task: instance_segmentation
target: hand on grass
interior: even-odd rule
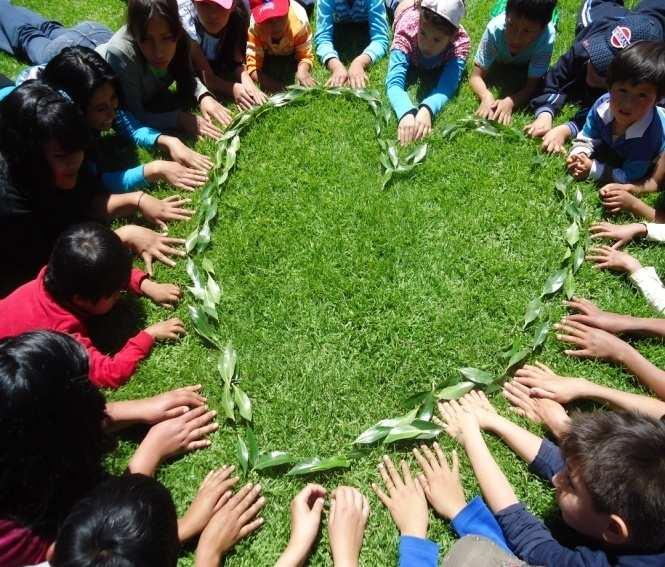
[[[616,214],[622,211],[634,213],[641,203],[640,199],[632,194],[628,191],[614,187],[606,186],[599,190],[602,204],[608,213],[612,214]]]
[[[168,283],[159,283],[149,279],[150,278],[146,278],[141,281],[140,288],[142,293],[156,304],[169,308],[172,307],[178,303],[181,297],[181,291],[177,285]]]
[[[207,399],[200,394],[202,386],[200,385],[187,386],[169,391],[155,396],[137,401],[140,405],[140,409],[137,413],[143,423],[154,424],[186,414],[190,410],[205,405]]]
[[[572,134],[568,126],[564,124],[565,125],[560,125],[551,129],[543,136],[543,140],[541,146],[542,151],[551,154],[556,153],[566,155],[565,143],[572,135]]]
[[[401,145],[404,146],[410,143],[414,140],[416,125],[415,115],[411,113],[406,113],[400,120],[398,124],[398,139]]]
[[[415,127],[414,140],[419,140],[429,136],[432,130],[432,117],[430,112],[427,107],[422,106],[418,111],[415,118]]]
[[[367,86],[369,79],[362,61],[363,55],[353,61],[349,67],[348,72],[348,82],[350,87],[354,89],[362,89]]]
[[[409,468],[405,461],[400,462],[402,476],[397,470],[389,456],[384,456],[383,462],[379,464],[379,471],[388,494],[381,490],[377,484],[373,482],[372,487],[379,499],[389,511],[401,535],[422,538],[426,538],[428,525],[428,513],[426,497],[422,487],[418,481],[414,481]]]
[[[647,235],[647,230],[645,224],[641,223],[634,223],[622,225],[604,222],[594,223],[589,229],[592,239],[607,239],[616,242],[612,247],[616,249],[620,248],[635,239]]]
[[[552,124],[553,120],[552,115],[544,111],[543,113],[539,114],[534,121],[528,124],[524,128],[524,132],[529,136],[535,138],[542,137],[552,129]]]
[[[577,180],[585,180],[589,176],[593,163],[589,156],[583,153],[578,153],[573,155],[569,155],[566,162],[568,173]]]
[[[317,83],[311,74],[311,69],[309,64],[299,64],[298,68],[295,75],[295,79],[296,83],[305,87],[313,87],[317,85]]]
[[[331,73],[329,78],[326,83],[326,87],[342,87],[348,82],[348,71],[342,62],[338,58],[334,58],[328,61],[327,66]]]
[[[144,165],[144,176],[148,181],[153,182],[161,180],[166,182],[178,188],[188,191],[193,191],[206,183],[208,177],[207,172],[187,167],[180,164],[174,161],[159,160],[155,160]]]
[[[486,119],[490,119],[494,112],[496,102],[493,96],[490,94],[485,98],[481,100],[479,105],[475,113],[475,115],[481,118]]]
[[[453,450],[451,467],[439,445],[435,442],[432,450],[423,444],[419,449],[414,447],[413,452],[423,472],[416,477],[419,482],[429,503],[439,515],[449,520],[453,519],[466,505],[466,500],[459,476],[459,462],[457,452]]]
[[[334,567],[357,567],[365,530],[370,511],[369,504],[365,496],[353,487],[338,486],[331,495],[331,503],[328,527],[328,531]]]
[[[200,534],[213,516],[232,496],[231,490],[240,478],[231,476],[234,470],[234,466],[223,466],[223,467],[209,472],[201,484],[195,498],[182,518],[178,521],[179,542],[184,542]]]
[[[434,417],[433,421],[439,425],[452,437],[464,445],[471,436],[480,432],[480,426],[475,414],[457,401],[454,400],[446,403],[439,403],[438,408],[441,419]]]
[[[137,200],[138,209],[146,220],[160,227],[163,231],[167,230],[166,222],[174,220],[189,220],[195,212],[189,209],[183,207],[190,202],[190,199],[184,199],[177,195],[174,195],[160,200],[147,194],[143,193]]]
[[[228,500],[214,515],[201,534],[196,551],[195,562],[195,567],[218,567],[221,560],[235,545],[239,541],[259,528],[263,523],[263,518],[257,516],[265,503],[265,499],[261,494],[261,489],[260,485],[247,484]]]
[[[156,340],[176,340],[185,335],[186,331],[183,322],[178,318],[172,318],[167,320],[156,323],[146,328],[145,332],[151,335]]]
[[[214,124],[213,120],[224,126],[226,126],[232,122],[232,113],[211,95],[207,96],[203,96],[200,100],[199,105],[203,118],[210,124]]]
[[[540,398],[534,397],[530,389],[519,381],[515,380],[504,384],[503,395],[513,407],[511,408],[515,413],[528,419],[538,424],[543,423],[558,439],[570,429],[570,419],[564,407],[559,403],[551,399]]]
[[[575,346],[577,348],[564,350],[565,354],[579,358],[589,358],[619,362],[621,354],[625,351],[626,343],[612,334],[606,331],[585,325],[569,318],[564,318],[561,323],[555,324],[554,328],[557,332],[557,339]]]
[[[605,245],[591,248],[587,254],[586,259],[595,263],[595,267],[601,269],[607,269],[618,272],[632,274],[641,269],[642,267],[641,263],[630,254]]]
[[[187,168],[193,169],[206,174],[212,169],[213,164],[210,158],[191,149],[175,136],[168,136],[161,134],[157,140],[157,144],[164,147],[168,152],[172,160]]]
[[[459,399],[458,402],[463,409],[472,413],[475,417],[481,430],[490,429],[499,416],[495,409],[486,397],[485,393],[480,390],[473,390]]]
[[[125,225],[115,231],[126,246],[130,248],[135,254],[139,255],[143,258],[145,265],[146,271],[151,277],[153,274],[153,261],[157,260],[168,266],[172,267],[176,265],[175,261],[171,260],[168,256],[178,256],[183,257],[187,254],[182,250],[173,246],[181,246],[185,243],[185,239],[172,238],[158,233],[150,229],[135,225]]]
[[[508,125],[512,122],[512,115],[514,107],[514,100],[510,97],[506,97],[496,101],[491,118],[501,124]]]
[[[624,317],[617,314],[604,311],[598,308],[595,304],[588,300],[582,298],[574,297],[569,301],[564,301],[564,304],[571,309],[578,312],[568,316],[567,320],[577,322],[604,330],[616,335],[624,331],[624,327],[622,323]]]
[[[180,111],[177,118],[177,127],[181,130],[188,136],[194,138],[201,136],[205,136],[217,141],[221,139],[222,134],[221,130],[210,121],[202,116],[192,114],[188,112]],[[202,100],[205,100],[212,97],[206,97]]]
[[[554,401],[560,404],[566,404],[579,398],[583,397],[584,387],[586,380],[579,378],[571,378],[563,377],[554,373],[550,368],[536,361],[535,365],[525,365],[516,371],[512,384],[517,384],[527,387],[530,398],[546,399]]]

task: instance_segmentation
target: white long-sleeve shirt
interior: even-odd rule
[[[630,275],[630,278],[640,290],[650,305],[660,313],[665,315],[665,287],[656,272],[655,267],[643,267]],[[652,241],[665,242],[665,224],[648,223],[644,223],[647,230],[646,238]]]

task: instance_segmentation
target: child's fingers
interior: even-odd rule
[[[389,493],[392,495],[395,490],[395,486],[383,462],[378,465],[380,475],[382,478],[385,486]]]
[[[426,460],[418,449],[419,448],[414,448],[413,453],[418,463],[423,471],[428,475],[433,474],[433,471],[428,460]]]
[[[213,512],[215,513],[219,511],[226,504],[233,494],[231,490],[228,490],[222,494],[218,500],[213,508]]]
[[[578,358],[592,358],[595,356],[592,352],[587,349],[574,350],[570,349],[568,350],[564,350],[564,354]]]
[[[430,449],[430,448],[423,444],[421,448],[426,458],[431,470],[433,471],[439,468],[439,464],[436,458]]]
[[[391,459],[387,456],[384,456],[384,464],[387,471],[391,479],[394,486],[398,488],[403,487],[404,483]]]
[[[187,444],[185,448],[186,451],[193,451],[209,447],[211,444],[210,440],[205,439],[203,440],[198,440],[192,441]]]
[[[405,486],[413,486],[413,478],[409,467],[407,463],[402,459],[400,462],[401,473],[402,471],[403,482]]]
[[[259,512],[265,504],[266,500],[264,496],[261,496],[250,505],[241,515],[239,519],[240,522],[243,526],[256,517]]]
[[[381,502],[386,508],[390,508],[390,499],[379,487],[376,483],[372,483],[371,487],[374,492]],[[330,519],[331,524],[333,520],[333,512],[334,500],[331,506]]]
[[[255,519],[250,523],[245,525],[239,530],[238,535],[238,539],[242,539],[246,537],[261,527],[264,523],[264,519],[260,517]]]

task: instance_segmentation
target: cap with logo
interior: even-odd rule
[[[465,14],[465,3],[461,0],[421,0],[420,5],[424,8],[428,9],[447,20],[455,27],[459,27],[461,21]]]
[[[250,0],[250,5],[253,18],[256,23],[261,23],[267,20],[287,15],[289,10],[289,0]]]
[[[656,20],[648,16],[640,15],[632,15],[619,20],[605,31],[595,33],[581,42],[587,52],[591,63],[599,75],[605,76],[609,67],[617,52],[639,41],[663,41],[663,30]]]

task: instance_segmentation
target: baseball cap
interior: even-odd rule
[[[253,18],[256,23],[261,23],[269,19],[285,16],[289,10],[289,0],[250,0],[250,5]]]
[[[465,6],[463,0],[421,0],[421,7],[426,8],[437,14],[450,22],[453,26],[458,27],[465,14]]]
[[[233,0],[194,0],[195,2],[202,3],[211,3],[216,4],[220,6],[225,9],[229,9],[231,8],[233,4]]]
[[[632,15],[616,21],[614,25],[603,31],[594,34],[581,42],[587,52],[591,63],[599,75],[606,76],[609,67],[617,52],[639,41],[663,41],[663,29],[654,18],[642,15]]]

